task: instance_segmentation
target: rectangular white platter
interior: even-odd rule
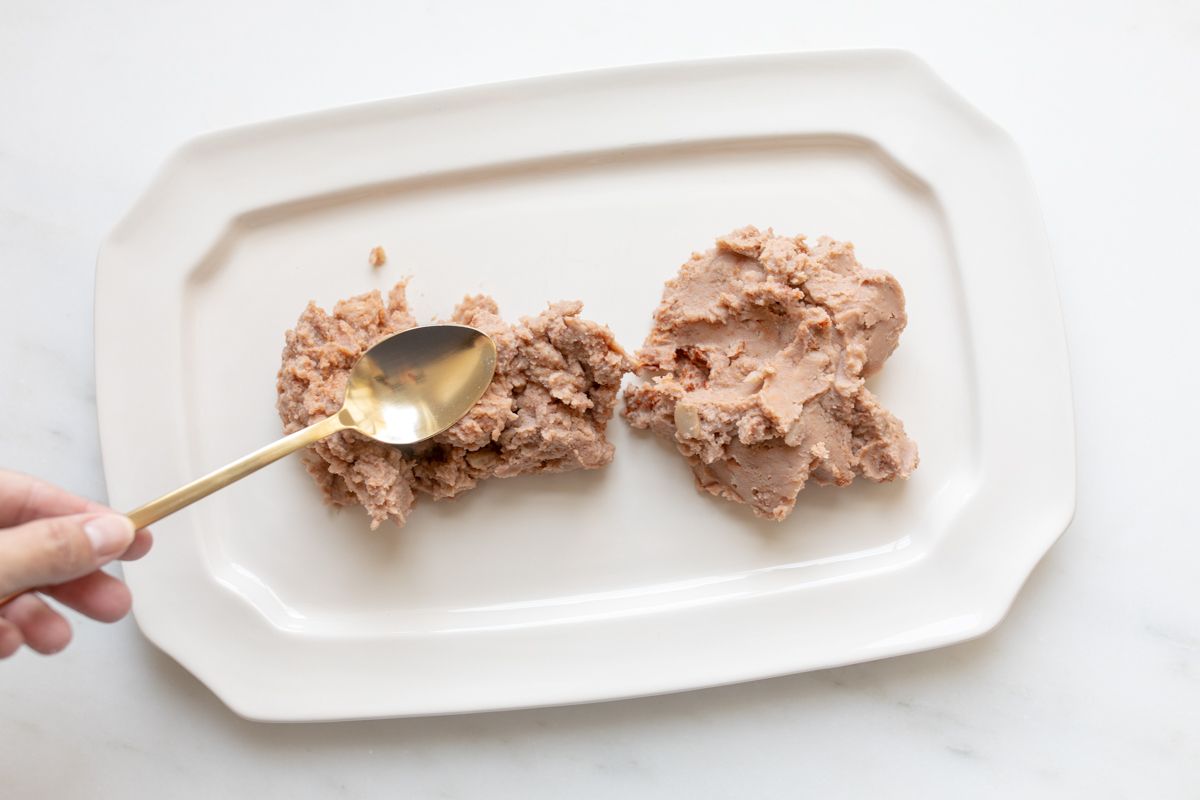
[[[793,516],[779,525],[694,490],[689,471],[670,446],[613,421],[616,460],[606,470],[492,481],[450,503],[420,502],[407,527],[370,531],[361,510],[329,511],[297,458],[275,465],[157,525],[156,552],[126,568],[141,629],[245,717],[268,720],[311,720],[447,713],[587,701],[700,687],[894,655],[978,636],[999,622],[1026,576],[1070,519],[1074,500],[1073,428],[1066,353],[1049,258],[1034,195],[1013,144],[910,55],[887,50],[762,57],[633,68],[488,86],[346,108],[209,135],[183,146],[104,246],[98,265],[96,319],[98,402],[110,496],[116,507],[132,507],[280,435],[273,388],[284,334],[310,299],[322,305],[411,276],[409,299],[420,320],[444,317],[465,293],[487,292],[508,318],[535,313],[549,300],[577,299],[631,351],[641,344],[665,279],[716,236],[745,224],[854,241],[863,264],[895,273],[906,290],[910,322],[896,354],[870,385],[920,444],[922,466],[907,483],[806,489]],[[387,266],[372,270],[365,256],[375,244],[388,250]]]

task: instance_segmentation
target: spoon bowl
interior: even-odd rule
[[[394,445],[414,444],[443,432],[464,416],[484,394],[493,377],[497,351],[493,341],[476,329],[458,325],[431,325],[410,329],[381,340],[359,358],[349,376],[342,413],[353,423],[349,426],[375,440]]]

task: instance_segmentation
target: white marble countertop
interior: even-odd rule
[[[1075,523],[1036,571],[1004,624],[980,641],[887,661],[698,692],[588,706],[429,719],[283,726],[243,722],[126,621],[112,627],[79,622],[72,647],[54,658],[24,654],[0,665],[0,797],[146,797],[833,797],[1196,797],[1200,787],[1200,522],[1185,481],[1196,476],[1200,435],[1191,419],[1198,387],[1192,340],[1200,277],[1188,240],[1200,215],[1200,10],[1186,3],[1043,3],[1025,13],[953,2],[838,4],[757,3],[611,4],[501,3],[75,3],[5,0],[0,7],[0,248],[5,290],[0,293],[0,464],[45,476],[85,495],[104,497],[94,414],[91,333],[92,270],[97,246],[172,147],[198,132],[312,109],[457,85],[620,64],[811,48],[890,46],[912,49],[1015,137],[1028,159],[1045,208],[1071,346],[1078,421],[1079,499]]]

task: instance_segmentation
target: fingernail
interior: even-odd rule
[[[84,531],[90,541],[96,555],[99,559],[104,560],[113,558],[126,550],[131,543],[134,535],[133,524],[128,518],[120,515],[105,515],[90,520],[84,526]]]

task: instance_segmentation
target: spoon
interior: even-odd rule
[[[379,341],[358,358],[349,375],[343,405],[339,411],[140,507],[127,514],[137,530],[147,526],[297,450],[343,430],[353,430],[384,444],[409,445],[424,441],[450,428],[479,401],[493,378],[497,356],[495,344],[486,334],[468,326],[443,324],[411,328]]]
[[[497,354],[495,344],[487,335],[471,327],[445,324],[416,327],[390,336],[370,347],[355,363],[348,379],[343,405],[339,411],[142,506],[126,515],[139,530],[299,449],[342,430],[354,430],[377,441],[393,445],[415,444],[447,430],[467,413],[481,398],[494,376]],[[20,595],[23,591],[0,597],[0,607]]]

